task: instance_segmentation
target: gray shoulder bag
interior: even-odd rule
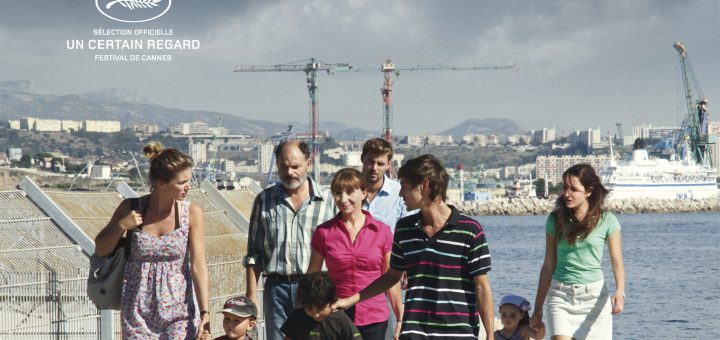
[[[114,310],[121,310],[121,301],[124,269],[126,261],[130,254],[130,235],[141,226],[137,228],[127,232],[127,236],[121,238],[112,253],[103,257],[93,254],[90,258],[90,270],[87,282],[87,293],[90,299],[99,310],[107,309]],[[141,198],[133,198],[131,201],[131,210],[138,210]]]

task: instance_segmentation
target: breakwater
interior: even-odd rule
[[[668,213],[720,211],[720,198],[675,200],[663,199],[626,199],[610,200],[605,203],[605,209],[618,214],[627,213]],[[449,202],[468,216],[488,215],[545,215],[550,213],[554,207],[555,199],[523,198],[497,198],[492,200],[471,202]]]

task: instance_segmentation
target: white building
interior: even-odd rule
[[[209,127],[210,132],[212,135],[219,136],[223,136],[228,135],[229,132],[227,128],[223,127]]]
[[[271,141],[266,141],[258,145],[257,169],[256,172],[261,173],[268,173],[271,166],[276,166],[273,163],[273,155],[275,146]]]
[[[427,138],[426,136],[412,135],[408,135],[407,138],[407,142],[408,146],[413,147],[417,147],[424,146],[426,142]]]
[[[90,167],[89,166],[90,172],[90,177],[94,179],[111,179],[111,169],[110,165],[94,165]]]
[[[83,126],[83,122],[82,121],[72,120],[62,120],[61,123],[61,127],[62,131],[66,132],[81,131],[81,130]]]
[[[720,120],[715,122],[708,122],[708,133],[710,140],[714,139],[716,142],[716,144],[710,146],[711,166],[715,169],[719,169],[720,165]]]
[[[555,141],[556,137],[556,133],[555,128],[544,128],[541,130],[536,130],[532,131],[533,141],[536,144],[544,144],[549,143]]]
[[[487,146],[486,145],[486,136],[482,134],[467,134],[462,137],[462,139],[463,143],[473,145],[477,145],[481,147]]]
[[[517,167],[517,175],[522,178],[536,178],[535,174],[536,168],[536,164],[534,163],[528,163],[530,164],[525,164]]]
[[[349,167],[357,167],[362,166],[361,155],[361,151],[346,151],[341,157],[344,166]]]
[[[83,131],[90,132],[112,133],[121,131],[121,126],[120,121],[110,120],[83,120]]]
[[[450,135],[429,135],[431,136],[427,136],[427,141],[428,145],[438,146],[449,145],[453,145],[454,143],[454,136]]]
[[[547,178],[548,182],[554,183],[558,183],[562,181],[562,174],[570,167],[576,164],[585,163],[592,165],[598,172],[610,159],[610,155],[590,155],[586,156],[576,155],[566,155],[561,157],[555,156],[538,156],[536,159],[536,178]]]
[[[579,130],[571,135],[571,143],[577,147],[581,147],[588,148],[588,152],[590,149],[601,148],[607,145],[602,143],[601,133],[601,129],[594,129],[590,128],[586,130]]]
[[[341,147],[334,147],[336,148],[332,148],[323,150],[323,154],[324,154],[328,157],[333,159],[338,160],[340,159],[343,152],[343,148]]]
[[[14,130],[19,130],[21,129],[21,125],[20,120],[10,120],[8,121],[9,127],[9,129]]]
[[[633,126],[633,136],[641,138],[653,138],[662,139],[675,138],[679,134],[683,132],[680,127],[654,127],[650,124],[643,124],[639,126]]]
[[[36,118],[28,117],[24,117],[20,119],[20,130],[29,131],[33,131],[35,128],[35,124]]]
[[[199,164],[207,162],[207,145],[204,143],[194,143],[190,144],[190,155],[196,164]]]
[[[257,173],[258,171],[258,165],[256,164],[239,163],[235,163],[234,167],[234,171],[237,173]]]
[[[35,122],[35,126],[34,131],[43,132],[55,132],[62,131],[62,121],[55,119],[37,119]]]
[[[22,153],[22,149],[20,148],[8,148],[8,157],[10,160],[19,161],[21,160],[23,154]]]
[[[171,134],[184,135],[204,135],[227,134],[227,128],[211,128],[205,123],[196,121],[189,123],[182,123],[171,125],[169,127],[169,131]]]
[[[137,133],[148,134],[155,134],[160,132],[160,129],[158,125],[154,124],[137,124],[133,126],[133,131]]]

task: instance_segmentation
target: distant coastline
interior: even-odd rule
[[[658,199],[631,199],[611,200],[605,203],[606,210],[619,214],[654,213],[678,213],[701,212],[713,212],[720,211],[720,197],[697,200],[689,199],[678,200]],[[450,202],[464,213],[471,216],[494,215],[545,215],[551,212],[556,201],[552,199],[526,198],[499,198],[486,201],[462,202]]]

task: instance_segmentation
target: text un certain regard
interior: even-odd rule
[[[66,40],[66,49],[82,50],[86,47],[91,50],[138,50],[142,49],[163,50],[198,50],[200,47],[200,40],[175,40],[165,39],[149,40],[132,39],[128,40],[122,39],[110,39],[100,40],[93,39],[89,40]]]

